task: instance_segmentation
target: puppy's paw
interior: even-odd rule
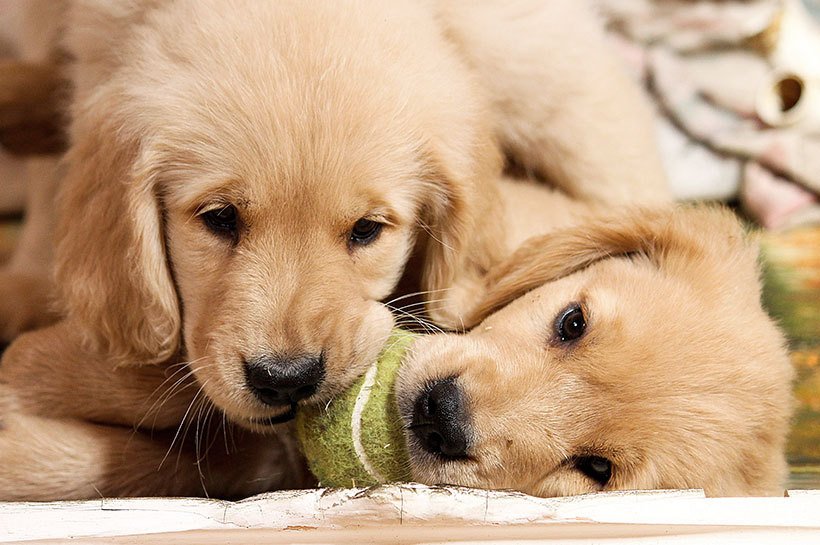
[[[53,289],[52,284],[45,275],[27,274],[9,270],[0,270],[0,344],[8,343],[18,335],[23,332],[48,325],[54,322],[58,316],[53,310],[51,304]]]

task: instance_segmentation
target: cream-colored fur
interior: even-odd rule
[[[517,101],[499,96],[491,84],[510,64],[486,55],[487,41],[472,45],[463,39],[486,28],[487,20],[457,15],[466,8],[447,2],[356,3],[352,4],[245,1],[227,5],[183,0],[160,2],[78,0],[67,5],[65,48],[74,56],[71,143],[58,211],[57,277],[67,318],[101,357],[125,365],[161,362],[184,350],[186,358],[214,363],[195,371],[210,398],[240,422],[272,415],[251,398],[244,384],[243,360],[265,354],[323,353],[329,363],[317,401],[348,385],[377,350],[390,327],[390,315],[379,302],[392,292],[412,251],[421,257],[421,288],[446,300],[431,312],[438,321],[456,327],[475,298],[481,277],[505,252],[494,184],[498,171],[495,137],[527,166],[570,188],[563,172],[576,162],[578,179],[592,175],[584,165],[608,147],[590,146],[582,159],[536,153],[538,146],[522,145],[492,127],[523,122],[517,112],[494,111],[491,97],[507,106]],[[206,230],[200,214],[225,205],[237,207],[242,231],[235,248]],[[570,84],[584,88],[588,76],[580,72],[576,82],[563,63],[556,63],[555,82],[540,74],[545,89],[521,88],[522,105],[551,96],[557,104],[568,98],[557,90]],[[359,218],[375,218],[386,226],[376,243],[351,250],[346,235]],[[557,3],[554,13],[539,7],[528,18],[533,37],[558,25],[549,15],[588,17],[580,8]],[[655,153],[650,141],[628,131],[648,166],[634,162],[634,172],[654,171]],[[606,57],[599,36],[587,21],[589,57]],[[638,125],[645,116],[624,81],[622,114],[636,109]],[[635,176],[652,195],[662,194],[662,176]],[[608,137],[620,127],[601,111],[601,133]],[[496,22],[524,32],[517,11]],[[577,140],[597,131],[578,118]],[[556,30],[548,46],[557,50],[564,37]],[[597,60],[606,78],[615,64]],[[559,136],[542,135],[555,143],[569,135],[564,127]],[[531,128],[553,126],[551,115]],[[539,59],[526,61],[538,75]],[[509,73],[512,84],[524,74]]]
[[[578,494],[602,489],[703,488],[710,495],[782,495],[786,469],[784,450],[792,406],[791,387],[792,370],[783,336],[761,307],[756,246],[730,211],[703,207],[586,215],[585,206],[555,206],[555,196],[526,184],[506,185],[505,190],[516,245],[527,228],[549,233],[531,238],[488,275],[485,296],[465,325],[475,327],[466,335],[441,334],[422,337],[411,347],[412,356],[401,369],[396,393],[406,424],[412,425],[415,400],[433,381],[454,378],[463,395],[470,438],[467,459],[447,460],[425,451],[412,431],[407,430],[413,479],[430,483],[443,482],[490,488],[511,488],[543,496]],[[563,311],[576,304],[583,309],[587,331],[574,342],[561,342],[556,328]],[[611,460],[613,476],[605,485],[585,475],[575,464],[589,455]]]
[[[20,336],[4,356],[0,375],[28,417],[132,425],[169,431],[190,420],[200,406],[236,424],[259,431],[286,409],[266,406],[252,395],[245,379],[245,359],[271,354],[321,353],[327,361],[325,377],[311,402],[322,402],[348,385],[377,354],[393,322],[383,302],[400,282],[437,300],[430,313],[444,325],[459,326],[483,289],[483,276],[508,254],[497,187],[501,153],[570,194],[610,202],[665,199],[664,182],[635,89],[619,75],[594,26],[584,21],[577,44],[591,57],[589,73],[569,63],[551,63],[567,46],[561,18],[588,19],[589,13],[575,1],[514,3],[504,18],[504,3],[488,4],[477,18],[456,2],[372,2],[213,0],[78,0],[66,3],[64,48],[73,56],[70,143],[58,200],[56,270],[63,320],[54,326]],[[238,211],[238,229],[228,238],[211,231],[202,216],[229,205]],[[361,217],[385,224],[374,243],[360,247],[350,244],[351,229]],[[82,498],[95,475],[78,471],[66,493]],[[189,390],[151,406],[150,396],[191,379]],[[38,492],[0,477],[0,489],[24,496]],[[138,493],[117,479],[104,483],[107,493]],[[544,43],[536,51],[512,46],[526,34]],[[80,452],[66,448],[83,461],[101,456],[92,445]],[[179,369],[191,375],[180,383],[157,373]],[[0,443],[25,445],[19,436],[0,433]],[[130,372],[149,376],[132,392]],[[152,459],[141,465],[141,475],[161,465]],[[497,31],[473,42],[492,23]],[[607,86],[593,84],[596,76],[614,82]],[[41,429],[29,422],[16,430]]]

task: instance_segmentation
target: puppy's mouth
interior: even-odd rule
[[[257,433],[266,433],[275,429],[278,425],[286,424],[294,419],[296,415],[297,403],[283,407],[286,411],[272,416],[242,416],[240,417],[227,415],[230,421],[244,428]]]
[[[285,412],[275,416],[260,418],[251,418],[248,420],[252,425],[259,426],[266,426],[264,427],[273,426],[288,422],[294,419],[296,415],[297,403],[292,403]]]

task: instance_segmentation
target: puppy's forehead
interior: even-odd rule
[[[537,335],[540,343],[546,342],[546,336],[551,335],[557,318],[569,305],[578,304],[584,309],[590,333],[613,344],[626,345],[628,339],[635,345],[656,341],[655,333],[678,323],[670,318],[677,312],[695,313],[693,309],[698,309],[689,288],[675,279],[668,277],[649,263],[636,263],[626,259],[607,259],[568,276],[545,284],[523,295],[485,320],[484,326],[503,331],[513,328],[529,335]],[[483,330],[481,325],[476,330]]]

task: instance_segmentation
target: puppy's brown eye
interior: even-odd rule
[[[200,215],[202,220],[208,229],[218,235],[233,238],[237,237],[238,215],[236,208],[232,205],[225,205],[225,206],[211,210]]]
[[[575,340],[581,337],[584,333],[586,329],[586,321],[581,306],[577,304],[573,304],[562,312],[558,317],[555,324],[555,329],[557,337],[561,342],[567,342]]]
[[[574,459],[574,465],[576,469],[603,487],[608,483],[612,475],[612,465],[611,461],[605,458],[597,456],[580,456]]]
[[[370,244],[378,237],[382,229],[383,224],[376,221],[365,218],[360,218],[354,225],[350,234],[350,242],[352,245],[363,246]]]

